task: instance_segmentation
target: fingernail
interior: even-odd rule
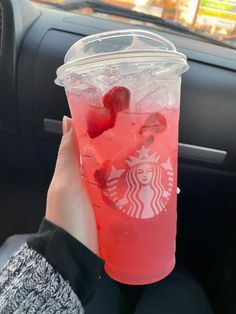
[[[71,129],[72,123],[72,121],[69,117],[65,116],[63,117],[62,126],[63,134],[64,134],[68,133]]]

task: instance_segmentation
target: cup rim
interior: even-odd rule
[[[176,71],[180,74],[188,70],[187,57],[183,54],[174,50],[166,50],[146,49],[144,50],[137,50],[117,52],[110,52],[99,54],[95,56],[94,55],[86,57],[77,60],[75,59],[64,64],[59,67],[56,72],[57,76],[54,83],[60,86],[64,86],[65,79],[69,76],[74,72],[76,66],[76,72],[80,72],[87,71],[92,69],[115,64],[118,62],[133,62],[140,63],[145,61],[150,62],[164,61],[168,60],[168,66],[163,72],[168,73]]]

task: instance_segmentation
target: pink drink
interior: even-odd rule
[[[166,276],[173,269],[175,261],[176,209],[177,163],[177,148],[179,108],[165,109],[160,110],[159,114],[164,118],[165,125],[158,131],[151,127],[142,130],[151,114],[155,117],[155,113],[136,113],[122,112],[118,113],[115,126],[95,138],[90,138],[87,132],[87,115],[93,104],[88,104],[81,95],[67,94],[68,99],[80,147],[83,178],[93,205],[97,223],[101,257],[106,261],[105,267],[108,274],[114,279],[129,284],[144,284],[157,281]],[[96,173],[100,172],[100,176],[97,181]]]
[[[115,280],[128,284],[148,284],[162,279],[171,272],[175,264],[176,208],[178,127],[180,96],[181,74],[188,69],[186,57],[177,51],[173,44],[161,36],[141,30],[123,30],[89,36],[79,41],[69,49],[65,57],[65,64],[58,69],[56,83],[65,87],[80,150],[81,173],[94,209],[97,225],[100,253],[105,262],[105,270]]]

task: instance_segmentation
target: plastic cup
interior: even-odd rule
[[[97,225],[100,253],[105,262],[105,269],[109,276],[120,282],[133,285],[146,284],[158,281],[167,276],[172,270],[175,264],[176,213],[177,189],[177,166],[178,128],[180,97],[181,74],[188,69],[186,57],[177,51],[174,45],[164,38],[153,33],[140,30],[125,30],[97,34],[84,38],[73,45],[66,54],[64,64],[57,71],[56,85],[64,85],[80,149],[81,173],[94,209]]]

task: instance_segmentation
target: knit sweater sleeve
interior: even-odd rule
[[[31,248],[28,244],[24,244],[18,252],[12,257],[10,259],[3,269],[0,275],[0,313],[4,314],[17,313],[23,314],[28,313],[75,313],[80,314],[85,313],[79,299],[72,289],[68,281],[62,278],[62,277],[47,261],[44,257],[35,250]]]

